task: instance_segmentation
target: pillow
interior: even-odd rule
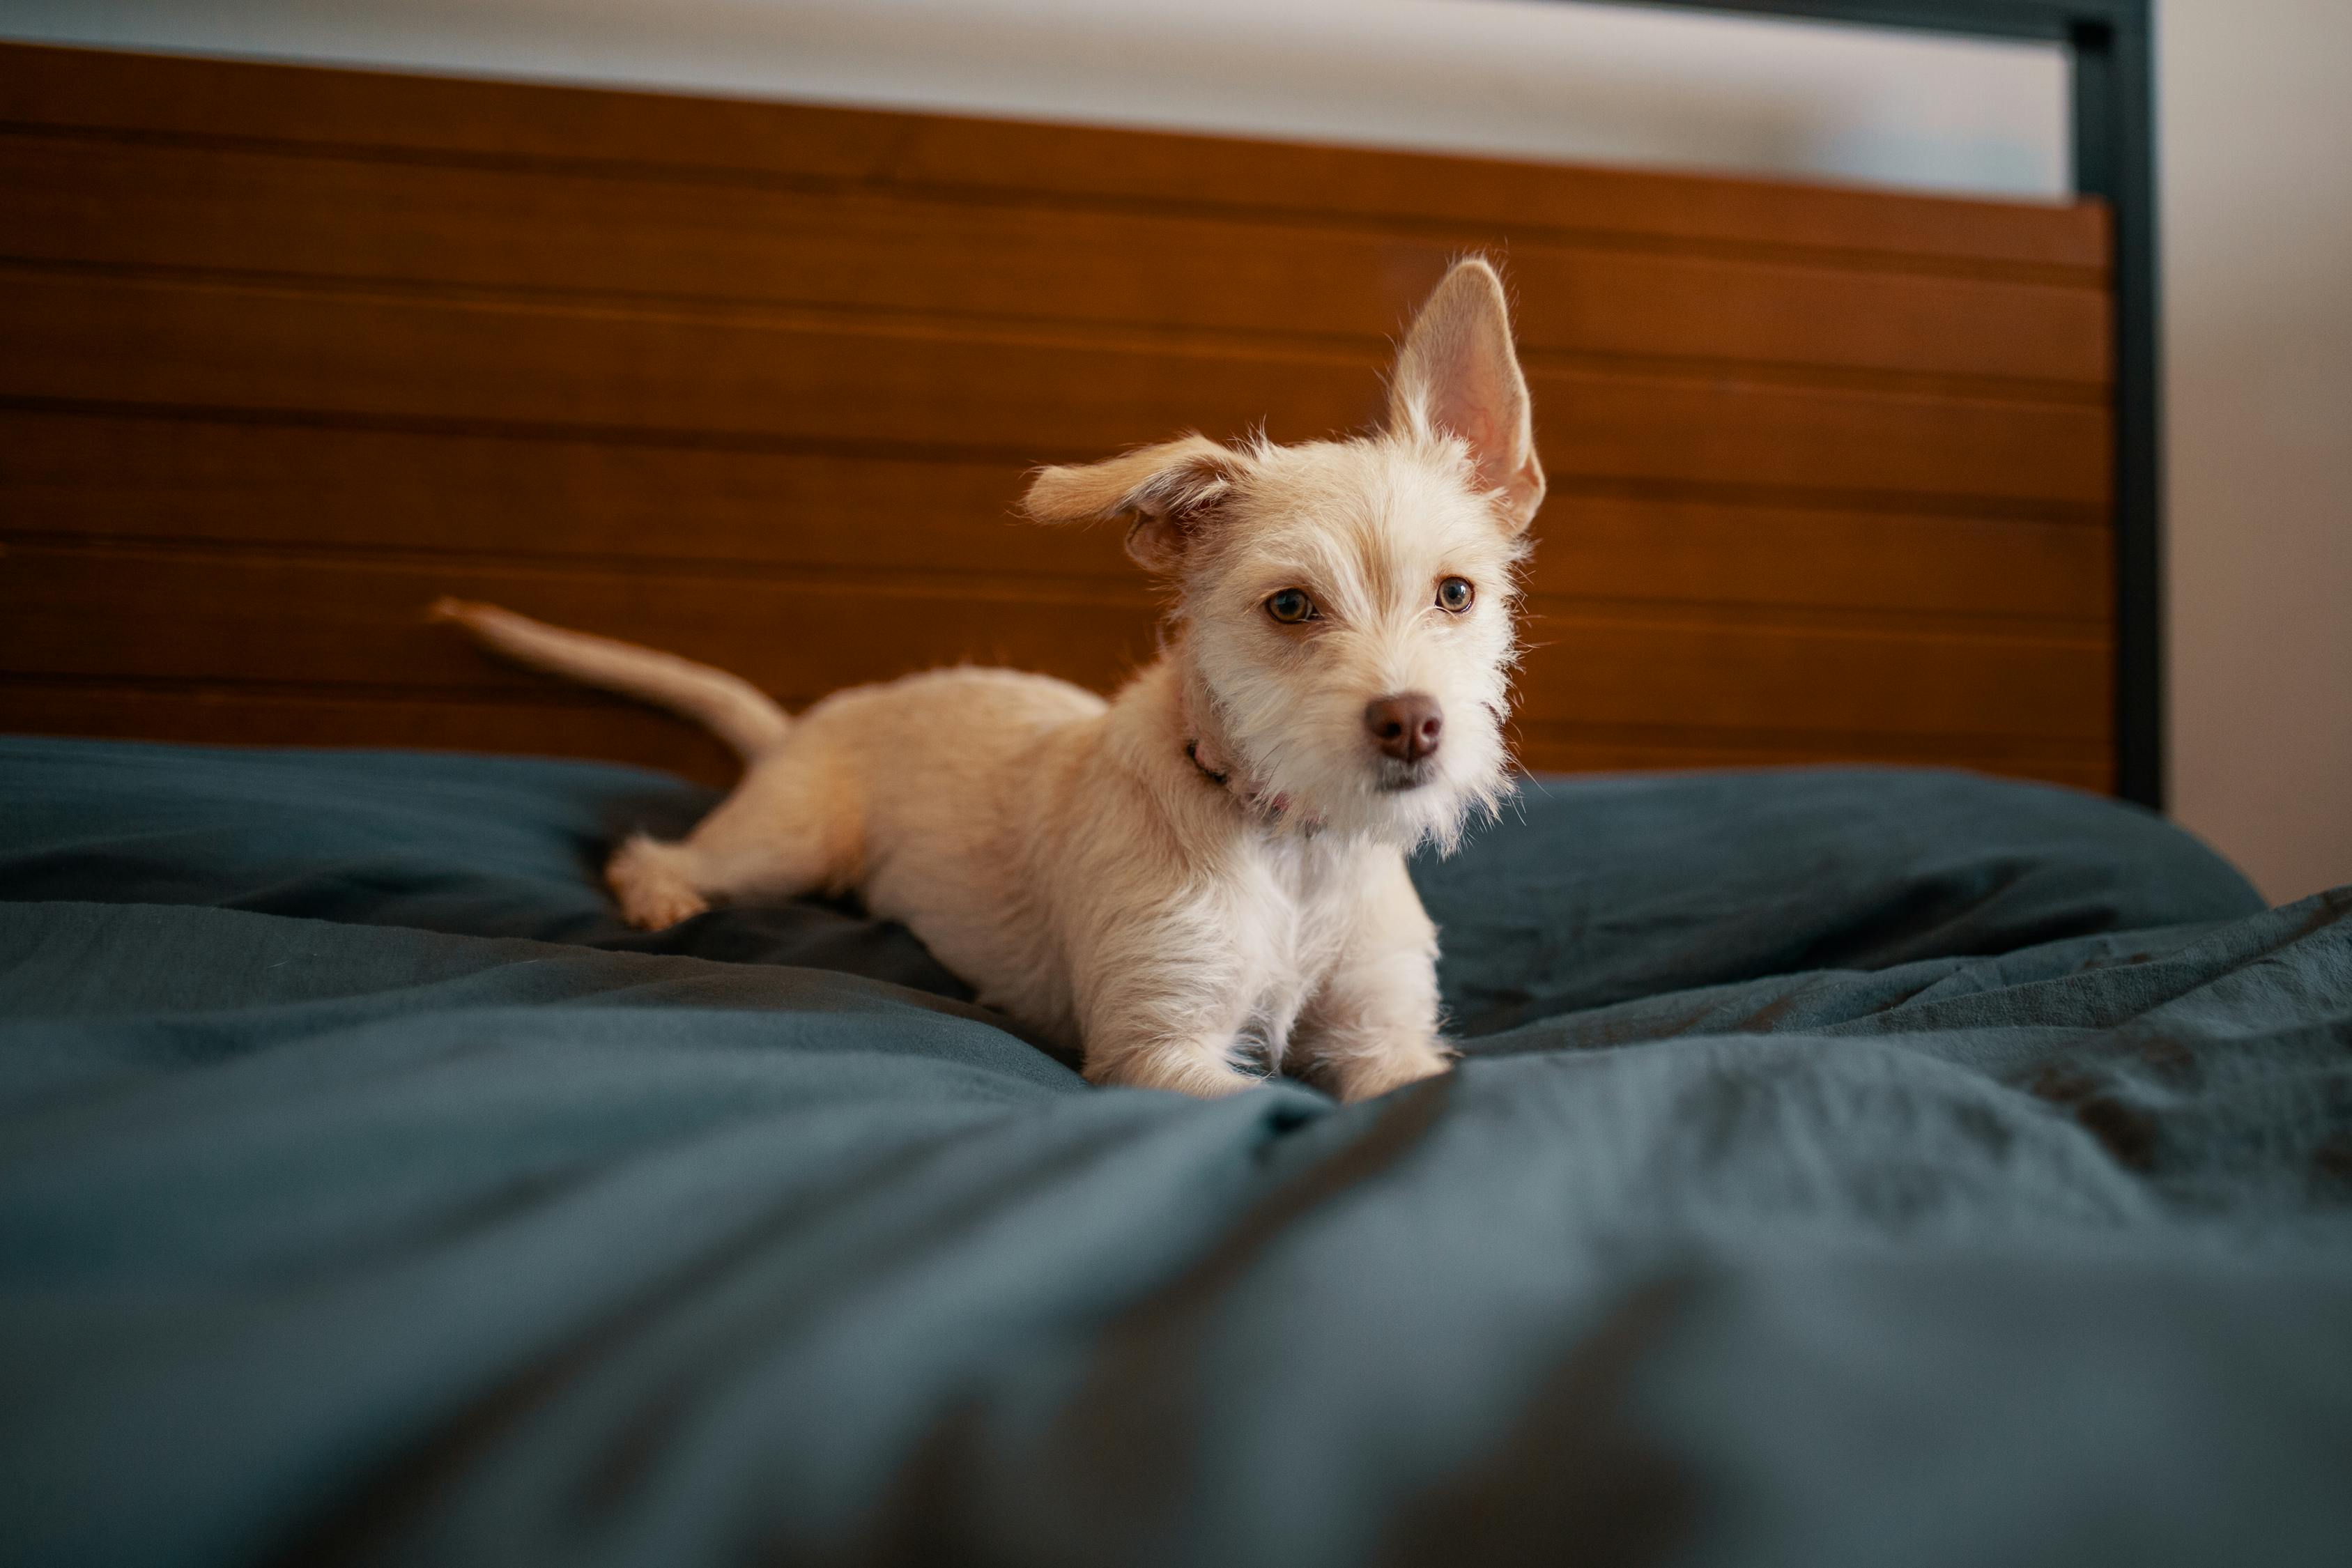
[[[1927,769],[1826,769],[1532,779],[1505,816],[1450,860],[1422,857],[1413,871],[1444,942],[1441,978],[1458,1032],[1483,1034],[1540,1016],[1664,992],[1820,968],[1876,969],[1921,958],[1995,953],[2068,936],[2236,917],[2263,908],[2252,888],[2221,858],[2153,813],[2071,790]],[[609,846],[630,830],[681,835],[718,797],[662,773],[593,763],[402,752],[216,749],[127,742],[0,738],[0,898],[210,905],[307,918],[839,970],[963,999],[970,994],[903,929],[844,903],[805,900],[725,907],[657,934],[622,924],[598,876]]]
[[[838,970],[960,998],[971,995],[904,928],[837,902],[802,900],[727,909],[649,934],[625,925],[604,890],[600,869],[613,843],[635,829],[671,837],[687,832],[719,796],[671,775],[625,766],[530,758],[404,752],[205,748],[149,743],[0,738],[0,898],[203,905],[298,917]]]
[[[1676,990],[1822,969],[1878,969],[1925,958],[1996,954],[2067,936],[2237,918],[2266,907],[2245,877],[2194,837],[2145,809],[2077,791],[1951,771],[1874,766],[1532,779],[1499,826],[1481,833],[1454,859],[1416,864],[1416,879],[1443,938],[1442,979],[1457,1033],[1490,1033],[1537,1017]]]

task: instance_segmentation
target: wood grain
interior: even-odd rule
[[[1028,668],[1108,690],[1152,654],[1154,614],[1145,598],[1084,581],[919,588],[885,574],[865,583],[751,580],[737,574],[388,561],[17,544],[0,580],[0,617],[11,625],[10,668],[30,675],[220,681],[290,679],[491,691],[541,689],[545,679],[483,658],[446,628],[424,622],[422,608],[441,592],[492,600],[550,620],[664,647],[731,668],[798,707],[838,687],[961,662]],[[2098,636],[1993,630],[1969,635],[1799,624],[1764,615],[1728,624],[1719,614],[1578,609],[1535,600],[1518,711],[1530,720],[1634,723],[1670,712],[1680,723],[1740,726],[1769,713],[1776,729],[2103,739],[2107,732],[2106,646]],[[87,636],[99,616],[117,618],[109,638]]]
[[[1231,436],[1264,422],[1276,439],[1307,440],[1369,426],[1382,407],[1377,359],[1347,352],[1147,342],[1142,336],[954,321],[828,318],[813,312],[709,307],[660,310],[337,292],[0,268],[0,395],[24,399],[270,412],[301,410],[354,418],[844,447],[940,448],[1053,458],[1095,456],[1195,427]],[[1600,477],[1950,496],[2085,510],[2106,501],[2108,414],[2102,406],[1801,388],[1730,378],[1537,370],[1530,377],[1546,468],[1564,480]]]
[[[1115,529],[1046,530],[1016,520],[1014,507],[1027,471],[1018,463],[703,447],[0,408],[0,490],[11,500],[0,536],[299,546],[431,559],[440,555],[711,563],[736,574],[892,572],[927,582],[965,574],[1093,576],[1131,591],[1139,579]],[[1529,584],[1539,593],[1588,599],[1852,607],[1906,616],[2033,616],[2105,626],[2108,618],[2110,541],[2103,526],[2016,518],[1841,510],[1590,491],[1559,481],[1539,521]]]
[[[18,677],[5,688],[14,728],[29,732],[247,745],[373,746],[601,758],[674,772],[723,788],[739,772],[734,758],[709,735],[664,713],[580,694],[451,694],[279,683],[122,682]],[[1521,722],[1514,726],[1517,755],[1533,771],[1567,773],[1799,765],[1823,762],[1825,739],[1814,734],[1650,725],[1610,726]],[[1833,760],[1847,763],[1969,768],[2109,793],[2113,769],[2105,747],[1972,737],[1902,737],[1864,732],[1837,739]]]
[[[714,179],[817,181],[872,187],[1019,193],[1089,204],[1171,206],[1284,217],[1337,216],[1500,225],[1515,233],[1636,234],[1692,243],[1853,253],[1895,266],[2032,270],[2101,280],[2109,262],[2108,215],[2103,204],[1983,201],[1814,185],[1013,121],[404,76],[388,73],[168,58],[0,44],[0,122],[338,150],[434,153],[459,161],[654,171]]]
[[[740,773],[738,760],[709,734],[673,717],[631,704],[587,698],[459,697],[350,689],[340,686],[216,684],[164,681],[106,682],[19,678],[5,687],[10,729],[25,732],[226,745],[397,748],[593,758],[661,769],[722,789]]]
[[[1515,752],[1536,773],[1783,767],[1825,763],[1960,768],[2047,782],[2106,794],[2116,787],[2111,752],[2105,746],[1971,737],[1905,737],[1864,731],[1832,740],[1817,734],[1791,734],[1765,729],[1729,730],[1653,724],[1619,726],[1524,723],[1517,726]]]
[[[1571,768],[1769,764],[1844,759],[1959,764],[2105,789],[2112,775],[2111,366],[2105,211],[1183,136],[0,46],[0,725],[227,742],[425,745],[608,756],[724,779],[724,755],[673,721],[489,662],[418,614],[439,593],[468,594],[736,668],[797,706],[837,687],[956,660],[1011,663],[1108,688],[1153,651],[1153,604],[1108,530],[1048,531],[1011,520],[1026,469],[1196,428],[1313,438],[1374,419],[1390,336],[1454,253],[1492,248],[1510,266],[1553,498],[1538,523],[1517,733],[1530,765]]]
[[[1383,342],[1462,249],[1503,244],[1504,232],[1470,226],[1445,235],[1370,223],[1338,226],[845,189],[744,189],[619,174],[588,174],[22,135],[0,135],[0,181],[13,195],[0,216],[0,255],[273,276],[749,302],[1198,329]],[[2038,382],[2044,395],[2101,401],[2110,362],[2106,300],[2100,288],[1691,256],[1622,239],[1580,245],[1523,241],[1509,249],[1523,351],[1571,356],[1656,357]]]

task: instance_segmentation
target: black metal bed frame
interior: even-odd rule
[[[2162,500],[2152,0],[1630,0],[1636,4],[1930,31],[1950,35],[2053,42],[2068,47],[2072,58],[2072,154],[2076,192],[2105,200],[2112,215],[2115,327],[2113,493],[2115,537],[2116,787],[2123,797],[2160,810],[2164,795],[2161,538]]]

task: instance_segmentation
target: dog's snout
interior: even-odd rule
[[[1376,743],[1386,755],[1406,762],[1415,762],[1438,751],[1444,725],[1442,710],[1434,698],[1421,692],[1408,692],[1374,699],[1365,709],[1365,722]]]

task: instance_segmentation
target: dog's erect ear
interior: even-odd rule
[[[1049,467],[1037,473],[1024,499],[1024,510],[1035,521],[1059,524],[1131,519],[1126,545],[1130,555],[1149,570],[1166,573],[1178,569],[1185,552],[1232,490],[1248,461],[1243,455],[1198,435],[1139,449],[1092,465]]]
[[[1514,349],[1507,298],[1494,268],[1481,257],[1457,261],[1424,303],[1401,349],[1390,384],[1389,427],[1392,433],[1421,437],[1438,430],[1465,439],[1484,487],[1503,493],[1506,521],[1514,532],[1526,530],[1543,499],[1547,483],[1532,442],[1529,395]]]

